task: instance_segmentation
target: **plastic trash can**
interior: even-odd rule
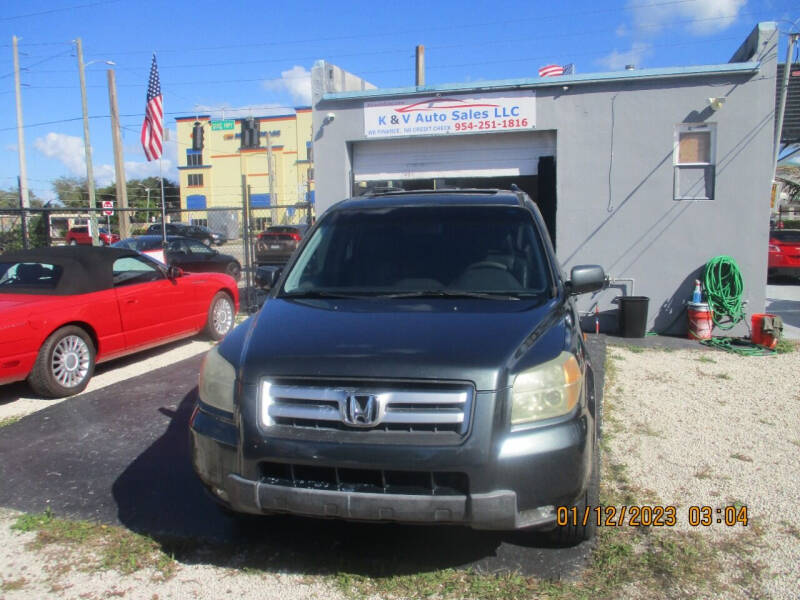
[[[621,337],[636,338],[641,338],[645,337],[647,321],[649,301],[649,297],[639,296],[623,296],[619,298],[619,333]]]

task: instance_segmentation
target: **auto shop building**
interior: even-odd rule
[[[731,255],[742,269],[748,313],[764,312],[770,189],[773,172],[773,145],[778,32],[774,23],[760,23],[726,64],[653,69],[391,89],[379,89],[331,64],[319,60],[312,69],[312,122],[318,214],[340,199],[381,188],[428,189],[447,187],[506,188],[517,185],[537,201],[565,271],[577,264],[600,263],[611,277],[610,288],[579,301],[586,314],[599,307],[602,331],[614,332],[617,327],[616,297],[626,294],[650,297],[647,329],[667,334],[686,331],[685,303],[706,262],[717,255]],[[747,333],[743,324],[733,332]]]

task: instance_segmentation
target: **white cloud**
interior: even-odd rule
[[[628,0],[628,7],[632,13],[632,22],[629,26],[623,23],[616,28],[615,32],[618,37],[629,37],[633,40],[630,50],[624,51],[615,50],[595,62],[611,70],[618,70],[629,64],[640,66],[651,53],[652,43],[657,34],[668,27],[675,27],[698,36],[709,35],[728,28],[736,21],[747,0],[679,0],[672,2],[642,4],[640,0]]]
[[[628,65],[641,66],[644,60],[651,52],[651,45],[643,42],[634,42],[630,50],[622,52],[615,50],[596,61],[607,69],[612,71],[624,69]]]
[[[288,92],[296,103],[303,105],[311,105],[311,74],[308,70],[301,66],[296,65],[291,69],[281,72],[281,78],[265,81],[263,85],[265,89],[277,92]]]
[[[646,30],[650,34],[674,23],[690,21],[685,27],[694,35],[705,35],[726,29],[735,22],[739,15],[740,10],[746,4],[746,0],[696,0],[692,2],[681,2],[647,5],[643,5],[637,1],[630,1],[629,5],[633,10],[635,29]]]
[[[73,176],[86,177],[86,166],[83,139],[78,137],[51,132],[44,137],[35,139],[34,145],[41,153],[62,163]],[[176,134],[174,130],[169,130],[167,139],[164,144],[164,152],[161,168],[165,177],[177,181],[177,150],[175,140]],[[149,177],[158,177],[160,172],[159,161],[143,161],[134,160],[125,162],[125,174],[126,180]],[[93,161],[93,173],[96,186],[103,186],[111,184],[115,179],[115,165]],[[145,157],[141,145],[134,147],[128,147],[125,151],[131,155]]]
[[[47,157],[57,160],[66,166],[71,174],[78,176],[85,175],[86,171],[85,151],[83,138],[58,133],[50,132],[44,137],[37,138],[34,143],[36,149]]]

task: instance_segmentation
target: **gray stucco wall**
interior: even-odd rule
[[[623,294],[650,297],[648,328],[662,333],[686,331],[685,303],[707,260],[722,253],[734,257],[743,272],[747,313],[764,312],[770,189],[772,169],[777,32],[771,24],[759,26],[734,57],[739,61],[761,61],[757,73],[704,74],[688,77],[619,80],[571,85],[566,91],[560,86],[536,87],[537,129],[557,132],[557,252],[565,271],[577,264],[600,263],[616,282],[608,289],[579,301],[580,310],[589,311],[597,301],[604,332],[617,330],[616,298]],[[364,140],[363,99],[330,100],[316,97],[313,117],[318,214],[350,193],[352,142]],[[687,122],[716,123],[716,172],[714,200],[673,201],[673,150],[676,125]],[[716,113],[708,107],[708,97],[726,97],[726,103]],[[733,333],[744,334],[747,328],[740,324]]]

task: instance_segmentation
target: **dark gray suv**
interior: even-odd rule
[[[259,514],[282,513],[358,520],[464,524],[474,528],[508,530],[531,528],[550,530],[558,544],[575,544],[594,535],[592,521],[556,527],[556,513],[598,505],[598,415],[593,372],[571,296],[603,287],[603,269],[593,265],[574,267],[569,280],[562,275],[541,217],[534,203],[521,192],[465,190],[372,195],[344,201],[329,209],[308,234],[284,271],[266,267],[271,290],[260,312],[239,326],[206,355],[199,383],[199,399],[190,423],[194,468],[215,500],[230,511]]]

